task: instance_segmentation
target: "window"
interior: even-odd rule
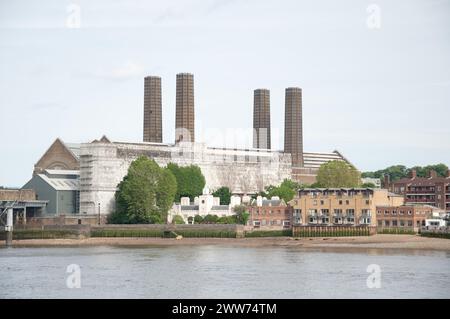
[[[379,209],[377,212],[377,215],[381,215],[381,211]]]
[[[339,205],[342,205],[343,201],[341,200],[339,200]]]
[[[408,226],[411,227],[413,226],[413,223],[410,219],[408,222]]]
[[[349,205],[349,200],[346,200],[346,205]]]
[[[387,211],[384,211],[384,215],[389,215],[389,211],[385,210]]]
[[[370,200],[366,200],[365,203],[366,201],[366,205],[370,205]]]
[[[404,220],[400,220],[400,226],[403,227],[405,226],[405,221]]]
[[[382,227],[382,220],[378,220],[378,227]]]
[[[317,204],[317,200],[314,200],[313,202],[313,206],[314,204],[316,206]]]
[[[393,216],[396,216],[397,215],[397,211],[393,210],[392,213]]]
[[[412,211],[408,211],[408,215],[412,215]]]
[[[324,200],[321,200],[320,203],[320,205],[324,205]]]
[[[393,220],[392,222],[392,226],[395,227],[399,226],[398,225],[398,224],[397,220]]]
[[[385,222],[385,226],[388,227],[390,226],[390,221],[388,220],[383,221]]]

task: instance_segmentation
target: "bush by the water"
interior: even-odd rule
[[[450,233],[439,233],[427,232],[425,233],[421,233],[421,236],[425,237],[440,238],[446,239],[450,239]]]
[[[393,228],[381,228],[383,229],[378,229],[377,232],[379,234],[401,234],[399,235],[407,234],[412,235],[416,234],[414,230],[412,229]]]
[[[254,230],[256,231],[246,232],[245,233],[245,237],[288,237],[292,236],[292,230],[276,230],[264,231]]]

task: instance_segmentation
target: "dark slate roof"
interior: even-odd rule
[[[197,205],[188,205],[184,206],[185,205],[181,206],[181,210],[198,210],[199,208],[199,206]]]
[[[229,206],[227,205],[219,205],[217,206],[212,206],[212,209],[210,210],[228,210]]]

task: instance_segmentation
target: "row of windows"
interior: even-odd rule
[[[267,210],[269,211],[264,210],[258,211],[260,210],[256,210],[253,212],[257,215],[263,215],[270,214],[268,215],[275,214],[281,214],[283,213],[284,215],[285,211],[283,210]]]
[[[321,213],[323,215],[329,215],[330,213],[331,212],[327,209],[323,209],[319,210],[315,209],[309,209],[308,212],[309,215],[316,215],[319,213]],[[354,216],[355,214],[355,210],[353,209],[346,209],[345,212],[346,216]],[[334,215],[343,215],[344,211],[345,210],[339,209],[334,209]],[[362,215],[370,215],[371,213],[371,211],[367,209],[362,209],[361,212]],[[298,214],[301,214],[301,210],[298,210]],[[294,214],[296,213],[294,210]]]
[[[290,226],[290,221],[288,220],[273,220],[267,221],[263,219],[264,220],[255,220],[253,221],[253,225],[257,227],[258,226],[264,226],[269,225],[274,226],[278,225],[279,226],[281,225],[286,226]]]
[[[325,201],[323,200],[317,201],[319,200],[313,200],[313,205],[316,206],[320,203],[321,206],[325,205]],[[345,205],[350,205],[350,200],[339,200],[338,203],[340,205],[344,205],[344,201],[345,203]],[[371,201],[369,200],[365,200],[365,204],[368,205],[372,204],[371,203]]]
[[[328,224],[330,223],[330,219],[328,217],[324,217],[320,218],[310,217],[308,220],[309,224]],[[332,219],[334,225],[335,224],[354,224],[355,222],[355,218],[353,217],[349,217],[347,218],[336,218]],[[371,219],[369,218],[361,218],[360,220],[360,224],[369,224],[371,223]]]
[[[413,225],[413,221],[411,220],[406,221],[404,220],[378,220],[378,226],[381,227],[412,227]],[[422,221],[422,224],[420,221],[416,221],[416,225],[418,228],[421,224],[424,225],[425,225],[425,221]]]
[[[397,216],[398,215],[402,216],[405,215],[405,211],[395,211],[397,210],[389,211],[387,210],[383,212],[384,211],[379,210],[378,212],[377,210],[377,215],[382,215],[382,214],[386,216],[387,215]],[[425,215],[428,213],[423,211],[421,211],[423,212],[416,211],[415,215]],[[411,210],[407,211],[407,215],[412,216],[410,215],[414,215],[413,214]]]

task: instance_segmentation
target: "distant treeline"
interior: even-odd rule
[[[362,177],[379,178],[383,179],[386,174],[390,176],[390,180],[393,181],[400,180],[398,179],[409,177],[412,170],[416,170],[418,177],[425,177],[429,176],[429,172],[432,170],[436,171],[437,175],[442,177],[446,177],[448,170],[448,165],[442,164],[430,165],[426,166],[422,167],[423,166],[417,166],[409,168],[403,165],[399,165],[391,166],[385,169],[380,170],[373,172],[366,172],[362,173]]]

